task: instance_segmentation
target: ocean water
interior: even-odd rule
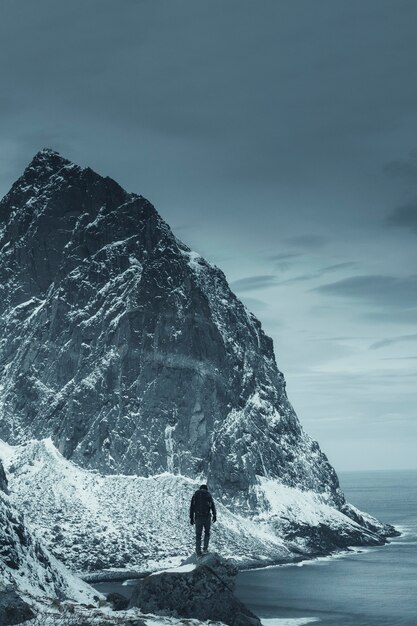
[[[381,471],[377,472],[351,472],[339,473],[341,485],[348,500],[359,508],[374,515],[383,521],[393,524],[403,533],[401,537],[393,539],[387,547],[365,548],[360,552],[335,558],[326,558],[301,564],[241,572],[238,577],[237,594],[269,626],[298,626],[311,623],[324,626],[417,626],[417,471]]]

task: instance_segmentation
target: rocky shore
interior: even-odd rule
[[[231,626],[261,626],[260,620],[239,600],[234,596],[235,582],[238,571],[234,564],[214,553],[198,558],[192,557],[184,562],[181,566],[152,574],[139,581],[133,593],[129,604],[129,608],[138,607],[145,614],[149,613],[173,617],[196,618],[202,620],[220,621]]]

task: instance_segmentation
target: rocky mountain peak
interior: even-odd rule
[[[284,377],[276,365],[272,343],[257,320],[232,293],[222,272],[179,241],[146,198],[125,192],[115,181],[74,165],[51,150],[40,151],[0,204],[3,218],[0,240],[0,332],[4,340],[0,348],[2,409],[0,436],[12,443],[50,436],[64,455],[84,467],[111,473],[153,475],[168,471],[191,477],[206,476],[220,489],[239,499],[244,507],[259,499],[254,488],[260,476],[323,492],[335,502],[343,502],[336,475],[317,445],[303,432],[286,394]]]
[[[45,147],[35,154],[35,155],[25,171],[35,171],[43,174],[47,172],[57,171],[66,165],[73,165],[69,160],[61,156],[60,153],[50,148]]]
[[[25,169],[22,175],[14,184],[4,200],[0,204],[0,208],[4,205],[6,200],[10,202],[14,199],[18,202],[26,201],[35,195],[43,186],[47,185],[52,177],[65,168],[76,168],[81,171],[80,168],[61,156],[59,153],[48,148],[44,148],[37,153]]]

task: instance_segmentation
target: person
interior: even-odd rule
[[[202,533],[204,527],[203,554],[208,553],[208,548],[210,536],[210,531],[211,521],[216,522],[217,516],[214,502],[206,484],[204,484],[193,494],[190,506],[190,521],[191,525],[195,524],[196,542],[196,553],[197,557],[202,555],[201,547]]]

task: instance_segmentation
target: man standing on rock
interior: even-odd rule
[[[203,484],[194,494],[191,501],[190,510],[190,521],[191,525],[195,524],[196,538],[196,553],[197,557],[201,556],[201,546],[202,532],[204,527],[204,533],[203,552],[205,555],[208,551],[211,521],[216,522],[216,508],[212,497],[208,489],[207,485]]]

